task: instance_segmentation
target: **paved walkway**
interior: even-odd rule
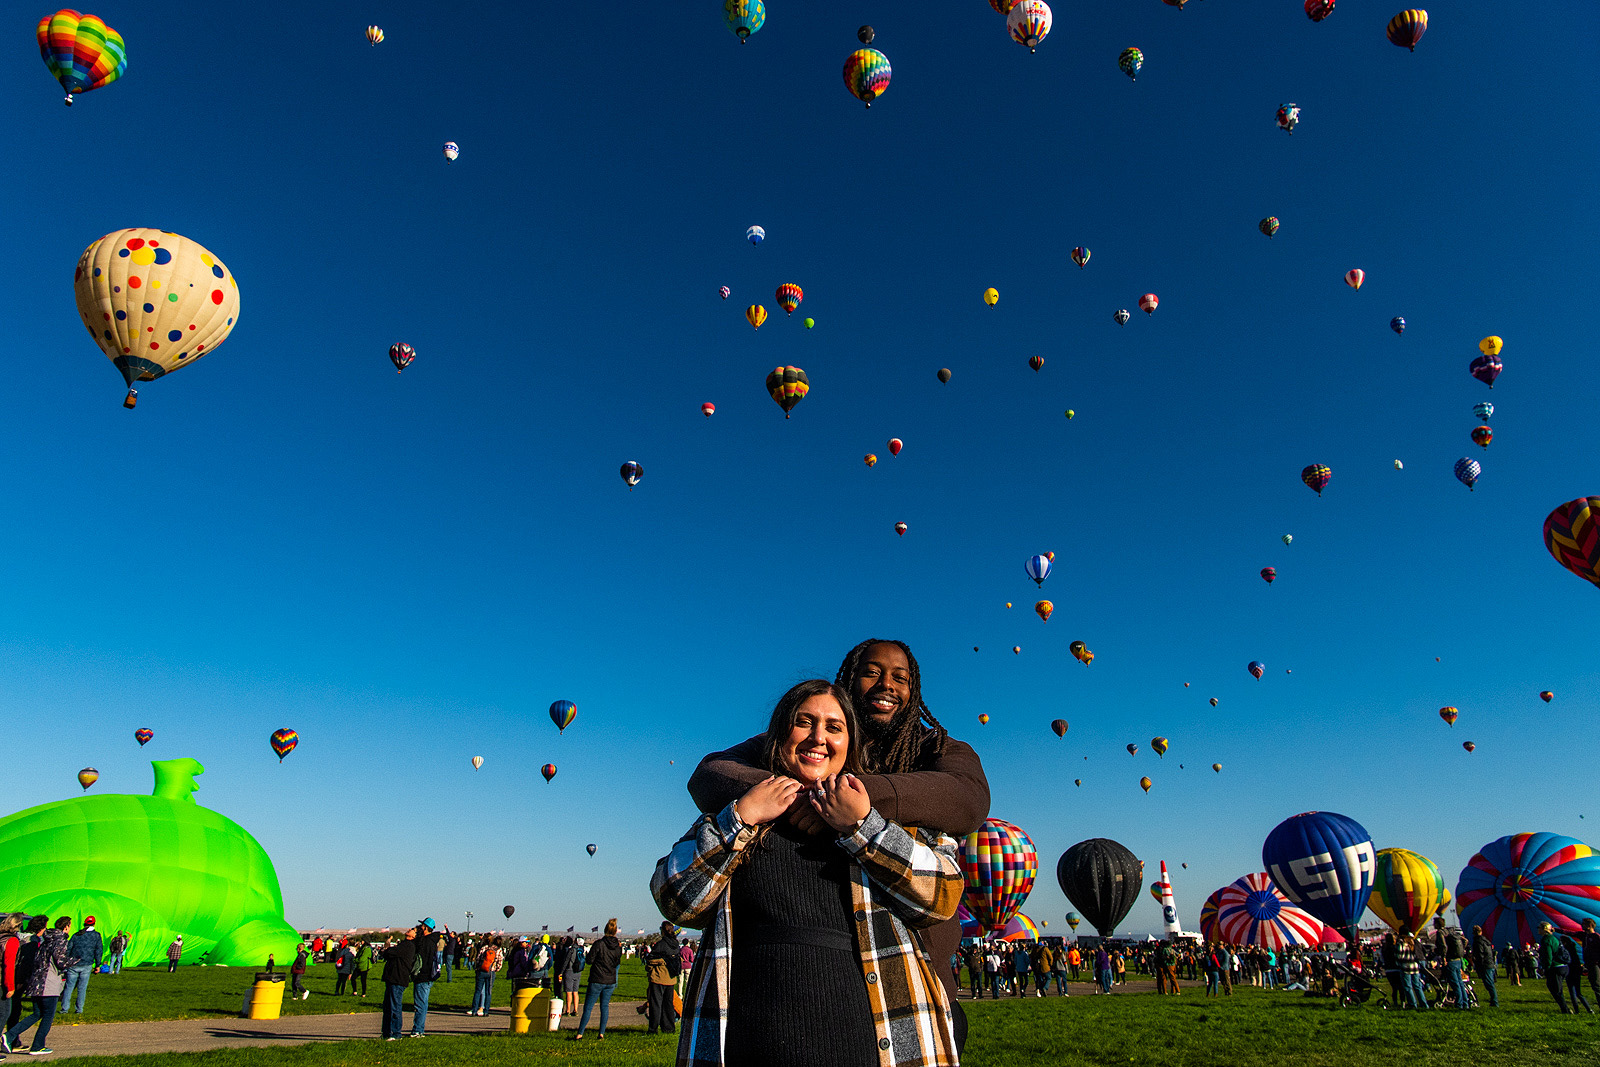
[[[328,1015],[306,1015],[276,1020],[186,1020],[84,1024],[56,1023],[48,1037],[55,1056],[25,1060],[34,1064],[61,1057],[205,1051],[225,1047],[272,1047],[379,1037],[381,1022],[378,1012]],[[509,1013],[503,1008],[481,1017],[449,1012],[430,1012],[427,1021],[427,1036],[458,1036],[503,1031],[509,1027]],[[634,1010],[640,1002],[613,1001],[609,1028],[643,1028],[645,1019]],[[562,1029],[576,1029],[577,1018],[565,1016]],[[597,1015],[590,1018],[591,1037],[597,1023]],[[405,1026],[410,1026],[411,1012],[405,1013]],[[15,1054],[7,1059],[12,1063],[22,1063]]]

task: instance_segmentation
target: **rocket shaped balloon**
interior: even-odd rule
[[[1175,903],[1172,887],[1164,859],[1160,864],[1160,881],[1162,913],[1165,935],[1169,937],[1181,936],[1182,932]]]

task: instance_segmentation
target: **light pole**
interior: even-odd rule
[[[467,910],[465,913],[466,923],[466,928],[465,933],[470,933],[470,924],[473,917],[473,912]]]

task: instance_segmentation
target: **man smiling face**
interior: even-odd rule
[[[916,709],[909,707],[911,696],[911,667],[908,657],[897,644],[881,642],[869,647],[865,652],[852,683],[852,696],[869,742],[877,742],[891,735],[891,728],[902,711],[917,714]]]

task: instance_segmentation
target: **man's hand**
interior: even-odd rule
[[[741,822],[748,826],[757,826],[769,823],[787,811],[801,789],[801,783],[791,778],[773,775],[766,778],[754,786],[735,802],[734,811]]]
[[[854,775],[830,776],[819,783],[811,797],[812,804],[818,814],[833,830],[842,835],[852,832],[870,811],[871,805],[866,789]]]

